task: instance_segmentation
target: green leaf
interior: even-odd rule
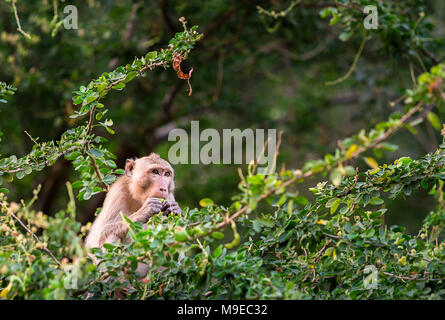
[[[66,155],[66,159],[70,161],[72,161],[76,159],[78,159],[76,158],[82,154],[78,151],[74,151]]]
[[[130,81],[138,75],[138,72],[137,71],[133,71],[129,73],[126,77],[126,78],[125,82],[129,82]]]
[[[114,247],[113,245],[109,243],[106,243],[102,246],[109,251],[115,248]]]
[[[122,212],[121,216],[129,225],[133,225],[136,223],[134,222],[124,214]]]
[[[336,250],[332,247],[328,247],[330,248],[327,248],[324,254],[326,256],[332,256],[334,254],[334,250]]]
[[[329,16],[338,12],[336,8],[334,7],[329,7],[322,9],[319,13],[321,18],[325,18]]]
[[[221,245],[217,247],[214,251],[212,255],[212,257],[216,259],[217,258],[222,254],[223,246]]]
[[[370,218],[372,219],[376,219],[381,217],[383,214],[384,213],[380,210],[375,212],[374,212],[370,214]]]
[[[76,97],[73,102],[74,105],[77,105],[83,102],[83,96],[80,96],[80,95]]]
[[[125,84],[122,82],[121,82],[116,85],[111,88],[118,90],[121,89],[125,87]]]
[[[174,236],[176,241],[181,242],[185,242],[185,241],[189,240],[189,236],[187,232],[188,231],[182,230],[178,231],[177,231]]]
[[[104,128],[112,135],[116,134],[115,133],[115,131],[107,126],[107,127]]]
[[[224,238],[224,234],[221,232],[218,231],[211,233],[211,236],[216,239],[222,239]]]
[[[429,112],[428,111],[427,118],[433,127],[435,129],[439,131],[441,130],[441,121],[440,121],[438,116],[433,112]]]
[[[348,166],[344,167],[345,172],[347,176],[354,176],[356,174],[356,170],[351,166]]]
[[[262,225],[270,228],[274,226],[274,223],[271,221],[272,220],[264,216],[262,217],[257,219],[260,224],[262,224]]]
[[[329,20],[329,25],[331,26],[336,24],[337,23],[341,20],[342,16],[341,14],[334,14],[330,21]]]
[[[152,52],[147,53],[145,57],[146,60],[148,61],[153,60],[157,58],[157,53],[156,51],[152,51]]]
[[[92,196],[92,189],[89,187],[87,187],[85,193],[83,195],[83,199],[85,200],[89,200]]]
[[[77,189],[82,187],[83,186],[83,182],[81,181],[77,181],[73,183],[72,186],[73,189]]]
[[[108,166],[108,167],[113,168],[113,169],[117,167],[114,161],[110,160],[107,160],[103,162]]]
[[[107,83],[106,82],[102,82],[104,83],[101,83],[98,85],[96,87],[97,92],[101,92],[102,91],[107,87]]]
[[[95,117],[98,121],[102,119],[103,115],[103,113],[102,112],[98,112]]]
[[[202,207],[209,207],[214,205],[214,203],[212,199],[208,198],[204,198],[199,201],[199,205]]]
[[[331,198],[325,205],[326,208],[331,208],[334,202],[341,199],[336,198]]]
[[[123,169],[116,169],[114,172],[115,174],[120,175],[124,174],[125,172],[125,170]]]
[[[358,149],[358,145],[356,144],[352,144],[348,149],[346,153],[346,155],[347,159],[353,158],[352,157],[357,149]]]
[[[352,35],[352,33],[350,32],[343,32],[339,35],[339,39],[344,42],[346,42]]]
[[[370,198],[369,204],[374,205],[380,205],[384,203],[384,201],[382,199],[378,198],[372,198],[371,200]]]
[[[350,208],[348,206],[344,206],[340,209],[339,213],[343,215],[344,215],[348,212]]]
[[[366,163],[369,167],[373,169],[377,169],[379,166],[377,162],[374,158],[370,157],[365,157],[364,159]]]
[[[339,168],[336,168],[331,171],[329,178],[333,185],[337,187],[341,184],[343,176],[342,173]]]
[[[335,213],[337,209],[341,202],[341,200],[340,199],[336,199],[332,204],[331,208],[330,209],[330,213],[333,214]]]
[[[402,157],[400,158],[395,161],[398,167],[405,165],[406,165],[412,162],[412,159],[409,157]]]
[[[108,185],[112,184],[116,179],[116,176],[114,175],[105,175],[107,176],[103,177],[103,182]]]
[[[249,199],[249,204],[248,211],[250,212],[256,209],[257,205],[258,205],[258,201],[256,199],[252,198]]]
[[[91,148],[87,151],[87,155],[88,154],[92,156],[97,158],[98,157],[102,157],[105,155],[102,152],[96,149],[92,148]]]
[[[87,96],[86,101],[87,104],[92,102],[96,100],[97,98],[97,96],[92,95],[88,95],[90,96]]]
[[[380,146],[384,149],[390,151],[395,151],[399,148],[398,145],[392,144],[387,142],[384,142],[380,143]]]

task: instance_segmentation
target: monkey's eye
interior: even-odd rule
[[[155,174],[159,175],[159,171],[157,169],[153,169],[152,172],[154,174]]]
[[[171,173],[167,171],[165,174],[165,176],[170,176],[171,174]]]

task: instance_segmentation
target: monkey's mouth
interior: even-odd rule
[[[152,197],[161,198],[165,200],[166,198],[167,200],[168,193],[166,192],[158,192],[154,193],[153,195],[151,195]]]

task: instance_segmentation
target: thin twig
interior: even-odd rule
[[[343,76],[333,81],[329,81],[324,84],[329,85],[334,85],[344,81],[345,80],[350,77],[350,76],[355,69],[359,58],[360,57],[365,45],[366,41],[366,32],[364,28],[363,31],[363,38],[358,51],[355,56],[352,64],[347,73]]]
[[[90,115],[89,122],[88,122],[86,135],[87,135],[88,137],[91,132],[94,121],[94,117],[96,108],[96,105],[95,105],[91,108],[90,113]]]
[[[96,161],[93,156],[92,157],[89,153],[88,156],[93,167],[97,177],[100,182],[100,183],[107,191],[109,190],[109,186],[104,182]],[[93,125],[94,121],[94,116],[96,108],[96,105],[93,105],[90,111],[90,115],[89,122],[88,122],[86,135],[89,136],[92,130]],[[85,150],[87,153],[90,148],[89,143],[85,143]]]
[[[259,14],[264,14],[273,17],[274,19],[285,17],[295,6],[301,2],[301,0],[294,0],[288,7],[288,8],[279,12],[277,12],[273,10],[270,11],[266,10],[260,6],[258,4],[257,9]]]
[[[31,36],[22,29],[20,21],[18,15],[17,9],[15,4],[17,0],[12,0],[11,5],[13,9],[14,14],[17,25],[19,27],[16,29],[26,37],[29,39],[31,39]]]
[[[57,159],[69,152],[79,148],[79,146],[72,146],[66,150],[57,154]],[[16,173],[24,171],[29,167],[21,167],[23,168],[19,168],[10,170],[5,170],[1,172],[12,173]],[[51,164],[49,160],[46,160],[42,162],[35,165],[42,165],[50,166]]]
[[[138,75],[139,75],[148,70],[151,70],[155,68],[155,67],[162,66],[168,63],[168,61],[164,61],[160,62],[154,62],[150,64],[143,67],[138,73]],[[116,85],[126,80],[126,76],[125,76],[109,84],[106,88],[106,90],[109,90]]]
[[[402,280],[421,281],[441,281],[445,280],[445,277],[441,278],[428,278],[426,277],[422,278],[410,277],[406,276],[402,276],[391,273],[385,271],[381,271],[383,274],[397,278]]]
[[[30,234],[33,236],[36,241],[42,244],[41,249],[48,253],[55,262],[62,268],[62,265],[49,249],[45,246],[43,246],[43,244],[36,234],[31,231],[16,215],[11,211],[13,210],[8,210],[8,212],[14,219],[18,221],[21,226]]]
[[[108,191],[109,191],[109,185],[106,184],[103,180],[103,178],[96,161],[94,158],[94,157],[87,153],[87,154],[90,159],[91,164],[102,187]],[[86,151],[88,151],[89,150],[89,146],[88,146]]]
[[[405,114],[402,117],[397,124],[389,129],[380,137],[374,140],[370,145],[358,148],[352,155],[351,158],[357,157],[360,154],[371,148],[372,148],[378,145],[382,142],[384,141],[396,131],[410,118],[418,111],[420,110],[423,105],[424,101],[420,101],[416,106],[411,109]]]

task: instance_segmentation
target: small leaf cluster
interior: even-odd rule
[[[0,103],[7,103],[7,99],[6,101],[7,96],[11,96],[14,95],[17,89],[11,85],[9,85],[3,82],[0,82]]]
[[[378,28],[368,32],[369,36],[377,36],[383,45],[383,49],[391,54],[402,55],[407,52],[413,59],[417,59],[416,55],[431,47],[431,40],[425,37],[432,29],[432,22],[425,14],[425,4],[423,0],[414,0],[404,1],[396,6],[387,2],[375,0],[367,1],[340,0],[336,2],[336,6],[324,8],[320,11],[320,17],[325,18],[330,17],[329,25],[341,25],[342,31],[339,35],[340,41],[347,41],[355,34],[361,34],[365,17],[372,13],[363,11],[366,6],[375,6],[378,16]]]

